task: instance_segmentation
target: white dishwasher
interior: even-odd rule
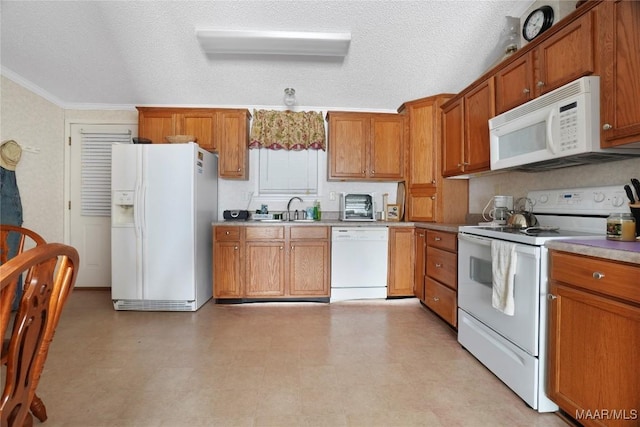
[[[387,297],[388,232],[388,227],[332,227],[331,270],[331,302],[356,299],[378,299]]]

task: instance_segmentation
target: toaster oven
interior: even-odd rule
[[[340,220],[345,221],[376,221],[376,214],[374,193],[341,193],[340,200]]]

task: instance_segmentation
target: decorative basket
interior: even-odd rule
[[[165,139],[170,143],[179,143],[196,142],[196,137],[193,135],[173,135],[169,136],[166,136]]]

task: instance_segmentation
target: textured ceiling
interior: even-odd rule
[[[1,45],[0,56],[3,74],[39,90],[66,108],[84,108],[97,104],[117,106],[146,105],[260,106],[283,106],[282,99],[286,87],[295,87],[298,107],[395,110],[404,101],[443,92],[457,92],[476,79],[501,56],[507,16],[519,16],[533,2],[529,0],[403,1],[25,1],[2,1],[0,5],[1,23]],[[206,56],[195,39],[195,28],[352,32],[349,54],[345,58],[246,56]]]

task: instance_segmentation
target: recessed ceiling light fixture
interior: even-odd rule
[[[326,56],[343,57],[347,55],[352,35],[348,32],[332,33],[314,32],[278,31],[234,30],[204,29],[196,29],[196,36],[202,48],[206,53],[219,54],[260,54],[318,56]]]

